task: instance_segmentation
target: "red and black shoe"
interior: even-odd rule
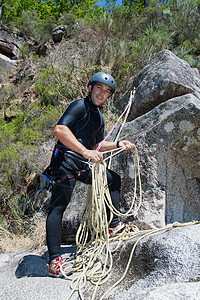
[[[68,276],[72,274],[73,272],[73,270],[72,265],[64,263],[62,257],[60,256],[56,258],[49,263],[49,276],[55,277],[58,278],[63,278],[64,276],[62,272],[61,271],[61,266],[65,275]]]
[[[123,231],[125,228],[125,224],[124,224],[120,222],[118,222],[117,226],[113,227],[109,227],[109,233],[110,237],[112,237],[122,232],[123,232]]]

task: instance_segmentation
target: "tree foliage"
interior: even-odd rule
[[[98,13],[100,10],[96,4],[96,0],[89,0],[85,1],[81,0],[45,0],[47,1],[41,0],[4,0],[3,15],[3,20],[9,21],[20,18],[22,17],[22,13],[28,11],[36,11],[40,19],[45,19],[51,16],[55,17],[57,19],[64,13],[74,12],[77,16],[83,16],[88,13]]]

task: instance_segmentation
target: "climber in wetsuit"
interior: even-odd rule
[[[88,84],[88,89],[89,93],[86,98],[73,101],[68,107],[56,126],[54,132],[58,140],[52,155],[51,163],[47,173],[43,174],[53,182],[52,189],[52,199],[46,224],[47,236],[47,243],[49,254],[49,276],[62,277],[60,267],[63,263],[60,253],[60,249],[62,230],[62,217],[65,210],[70,201],[76,180],[82,181],[87,184],[91,184],[91,171],[88,164],[88,160],[98,163],[103,162],[103,157],[102,153],[95,150],[104,137],[104,119],[98,108],[99,106],[104,104],[110,96],[114,93],[116,85],[114,78],[109,74],[102,72],[97,72],[90,80]],[[119,208],[120,176],[111,170],[107,170],[107,175],[108,185],[113,205],[117,209]],[[114,149],[118,147],[126,147],[125,151],[136,147],[126,139],[117,143],[105,141],[99,151],[105,151]],[[121,225],[115,214],[109,226],[111,230]],[[109,219],[109,209],[107,212]]]

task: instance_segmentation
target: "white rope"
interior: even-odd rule
[[[133,90],[134,91],[131,91],[128,103],[128,108],[125,115],[123,122],[121,125],[119,132],[117,134],[117,136],[116,136],[114,141],[117,142],[121,133],[122,130],[129,114],[133,101],[134,103],[135,90],[136,92],[135,86]],[[112,153],[108,164],[108,168],[110,168],[111,164],[112,157]]]
[[[135,160],[136,164],[135,171],[135,180],[134,195],[132,203],[127,213],[121,213],[114,208],[110,195],[107,182],[106,167],[105,161],[101,164],[92,164],[92,185],[88,189],[88,195],[85,210],[78,230],[76,235],[77,253],[77,257],[73,263],[74,276],[67,276],[64,272],[64,264],[61,272],[66,278],[72,280],[71,284],[72,292],[68,298],[69,300],[74,291],[78,291],[82,300],[83,298],[83,290],[86,285],[87,281],[90,281],[95,287],[92,299],[96,299],[96,295],[98,287],[106,282],[109,278],[112,269],[113,261],[112,255],[114,254],[110,247],[110,242],[118,240],[119,244],[123,240],[130,238],[129,228],[132,230],[131,237],[135,236],[139,231],[136,226],[126,227],[123,233],[118,234],[118,236],[110,237],[109,232],[109,228],[108,226],[113,217],[113,213],[119,215],[119,216],[132,215],[138,210],[141,203],[142,194],[141,189],[138,154],[135,147]],[[133,211],[134,202],[136,198],[137,180],[139,180],[139,191],[140,189],[139,198],[139,204],[135,211]],[[111,212],[110,215],[110,220],[107,220],[106,206],[108,206]],[[124,149],[120,149],[121,152]],[[114,251],[118,248],[117,246]]]

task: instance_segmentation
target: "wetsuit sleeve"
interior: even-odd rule
[[[81,98],[80,100],[76,100],[70,103],[65,112],[60,119],[57,124],[58,125],[64,125],[70,128],[72,128],[77,121],[78,120],[82,119],[84,115],[84,103]]]

